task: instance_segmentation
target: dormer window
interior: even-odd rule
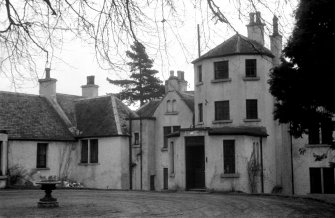
[[[256,59],[246,59],[245,61],[246,77],[248,78],[252,77],[251,78],[257,77]]]
[[[215,70],[214,78],[215,80],[224,79],[228,79],[229,75],[229,72],[228,61],[221,61],[219,62],[214,62],[214,72]]]

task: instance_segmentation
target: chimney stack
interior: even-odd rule
[[[50,77],[50,68],[45,68],[45,79],[39,79],[39,95],[42,96],[49,98],[53,98],[56,97],[56,84],[57,80],[53,78]]]
[[[174,71],[171,70],[169,79],[165,81],[165,93],[169,92],[170,91],[178,91],[182,92],[187,91],[187,81],[185,81],[184,75],[184,71],[177,71],[177,77],[174,76]]]
[[[281,62],[280,59],[282,52],[282,37],[279,33],[278,26],[278,19],[275,15],[273,18],[273,33],[270,37],[270,41],[271,51],[275,57],[273,59],[273,64],[274,66],[278,66],[280,63]]]
[[[262,24],[261,15],[260,11],[255,13],[251,13],[249,14],[250,20],[249,24],[247,26],[248,34],[248,38],[256,41],[262,45],[264,45],[264,28],[265,24],[263,22]]]
[[[82,90],[82,96],[86,98],[93,98],[98,96],[98,90],[99,86],[94,84],[96,83],[93,81],[95,80],[95,76],[91,75],[93,76],[87,76],[87,84],[81,86]]]

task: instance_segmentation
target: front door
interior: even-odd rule
[[[204,141],[204,137],[202,136],[199,136],[195,137],[186,137],[185,140],[185,145],[186,167],[186,189],[201,189],[205,188],[205,168]]]

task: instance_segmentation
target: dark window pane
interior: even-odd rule
[[[88,163],[88,140],[82,140],[81,143],[81,163]]]
[[[320,144],[320,125],[317,123],[313,124],[315,125],[311,125],[311,126],[308,130],[308,134],[309,144]]]
[[[171,132],[171,126],[165,126],[167,127],[163,127],[164,140],[164,144],[163,147],[166,148],[167,148],[168,145],[168,141],[167,134],[168,136]]]
[[[203,104],[201,103],[199,104],[198,105],[198,120],[199,122],[203,122]]]
[[[327,120],[321,123],[321,128],[322,140],[322,144],[331,144],[333,140],[332,133],[333,135],[333,125],[331,119]]]
[[[178,132],[180,130],[180,126],[173,126],[172,132]]]
[[[246,101],[246,118],[249,119],[258,119],[257,101],[256,99],[249,99],[247,100]]]
[[[256,59],[246,59],[245,63],[246,73],[246,77],[256,77],[257,73],[256,72]]]
[[[47,145],[49,144],[45,143],[38,143],[37,146],[37,168],[46,168],[47,156],[46,157],[47,153]]]
[[[224,173],[228,174],[231,173],[235,173],[235,144],[234,140],[224,140],[223,143],[224,162]]]
[[[324,185],[323,183],[324,189],[324,194],[334,194],[335,192],[334,174],[334,168],[323,168],[323,179]]]
[[[134,144],[137,145],[139,144],[139,133],[135,132],[137,133],[134,133]]]
[[[229,71],[228,65],[228,61],[222,61],[220,62],[214,62],[215,79],[228,79],[229,75],[228,71]]]
[[[218,101],[216,102],[215,103],[215,120],[228,120],[230,119],[229,102],[230,101]]]
[[[196,68],[198,68],[198,82],[202,82],[202,65],[200,65]]]
[[[98,163],[98,141],[97,139],[94,139],[90,140],[90,163]]]
[[[321,168],[309,168],[310,174],[310,192],[313,193],[322,193],[321,175]]]

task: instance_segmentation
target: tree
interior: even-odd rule
[[[230,29],[236,31],[230,20],[237,17],[241,20],[247,18],[249,12],[261,9],[279,14],[280,5],[286,4],[287,0],[275,0],[276,9],[268,9],[268,1],[262,0],[243,0],[223,1],[213,0],[201,1],[197,0],[193,1],[158,0],[150,1],[128,0],[106,0],[102,1],[84,0],[0,0],[0,76],[6,75],[13,81],[22,78],[37,80],[40,76],[37,67],[41,68],[41,59],[49,68],[55,60],[60,59],[65,62],[71,62],[67,60],[62,60],[57,51],[62,50],[64,41],[77,38],[94,48],[97,61],[102,69],[123,69],[125,65],[123,51],[133,41],[139,41],[157,51],[157,56],[169,63],[169,59],[173,59],[175,52],[169,54],[169,40],[180,47],[185,57],[185,63],[193,60],[196,56],[192,56],[190,51],[194,48],[194,44],[186,46],[189,38],[182,38],[179,32],[184,27],[186,18],[191,14],[196,14],[194,20],[204,25],[202,29],[202,46],[208,48],[208,42],[213,40],[213,35],[217,35],[217,27],[209,26],[219,22],[226,24]],[[236,10],[230,14],[226,10]],[[230,4],[229,8],[224,4]]]
[[[154,67],[153,66],[153,60],[149,58],[147,54],[144,46],[139,42],[135,40],[134,45],[131,45],[131,51],[126,51],[126,55],[133,61],[127,63],[130,67],[131,74],[130,79],[118,80],[112,80],[108,78],[107,79],[111,84],[123,87],[123,90],[117,96],[122,100],[126,100],[129,104],[133,104],[139,101],[141,106],[148,101],[152,100],[152,99],[161,97],[165,94],[165,89],[160,80],[154,75],[158,73],[158,71],[150,68]]]
[[[309,134],[311,141],[311,135],[314,132],[317,138],[320,134],[319,130],[321,126],[322,139],[332,143],[332,128],[331,120],[335,113],[335,103],[334,99],[335,87],[335,57],[334,53],[335,47],[335,20],[332,13],[335,9],[335,2],[331,0],[301,0],[295,15],[296,23],[293,32],[283,52],[285,59],[282,59],[282,63],[271,72],[269,83],[271,93],[276,99],[275,109],[274,114],[276,119],[281,123],[290,123],[290,131],[295,137],[299,137],[305,133]]]

